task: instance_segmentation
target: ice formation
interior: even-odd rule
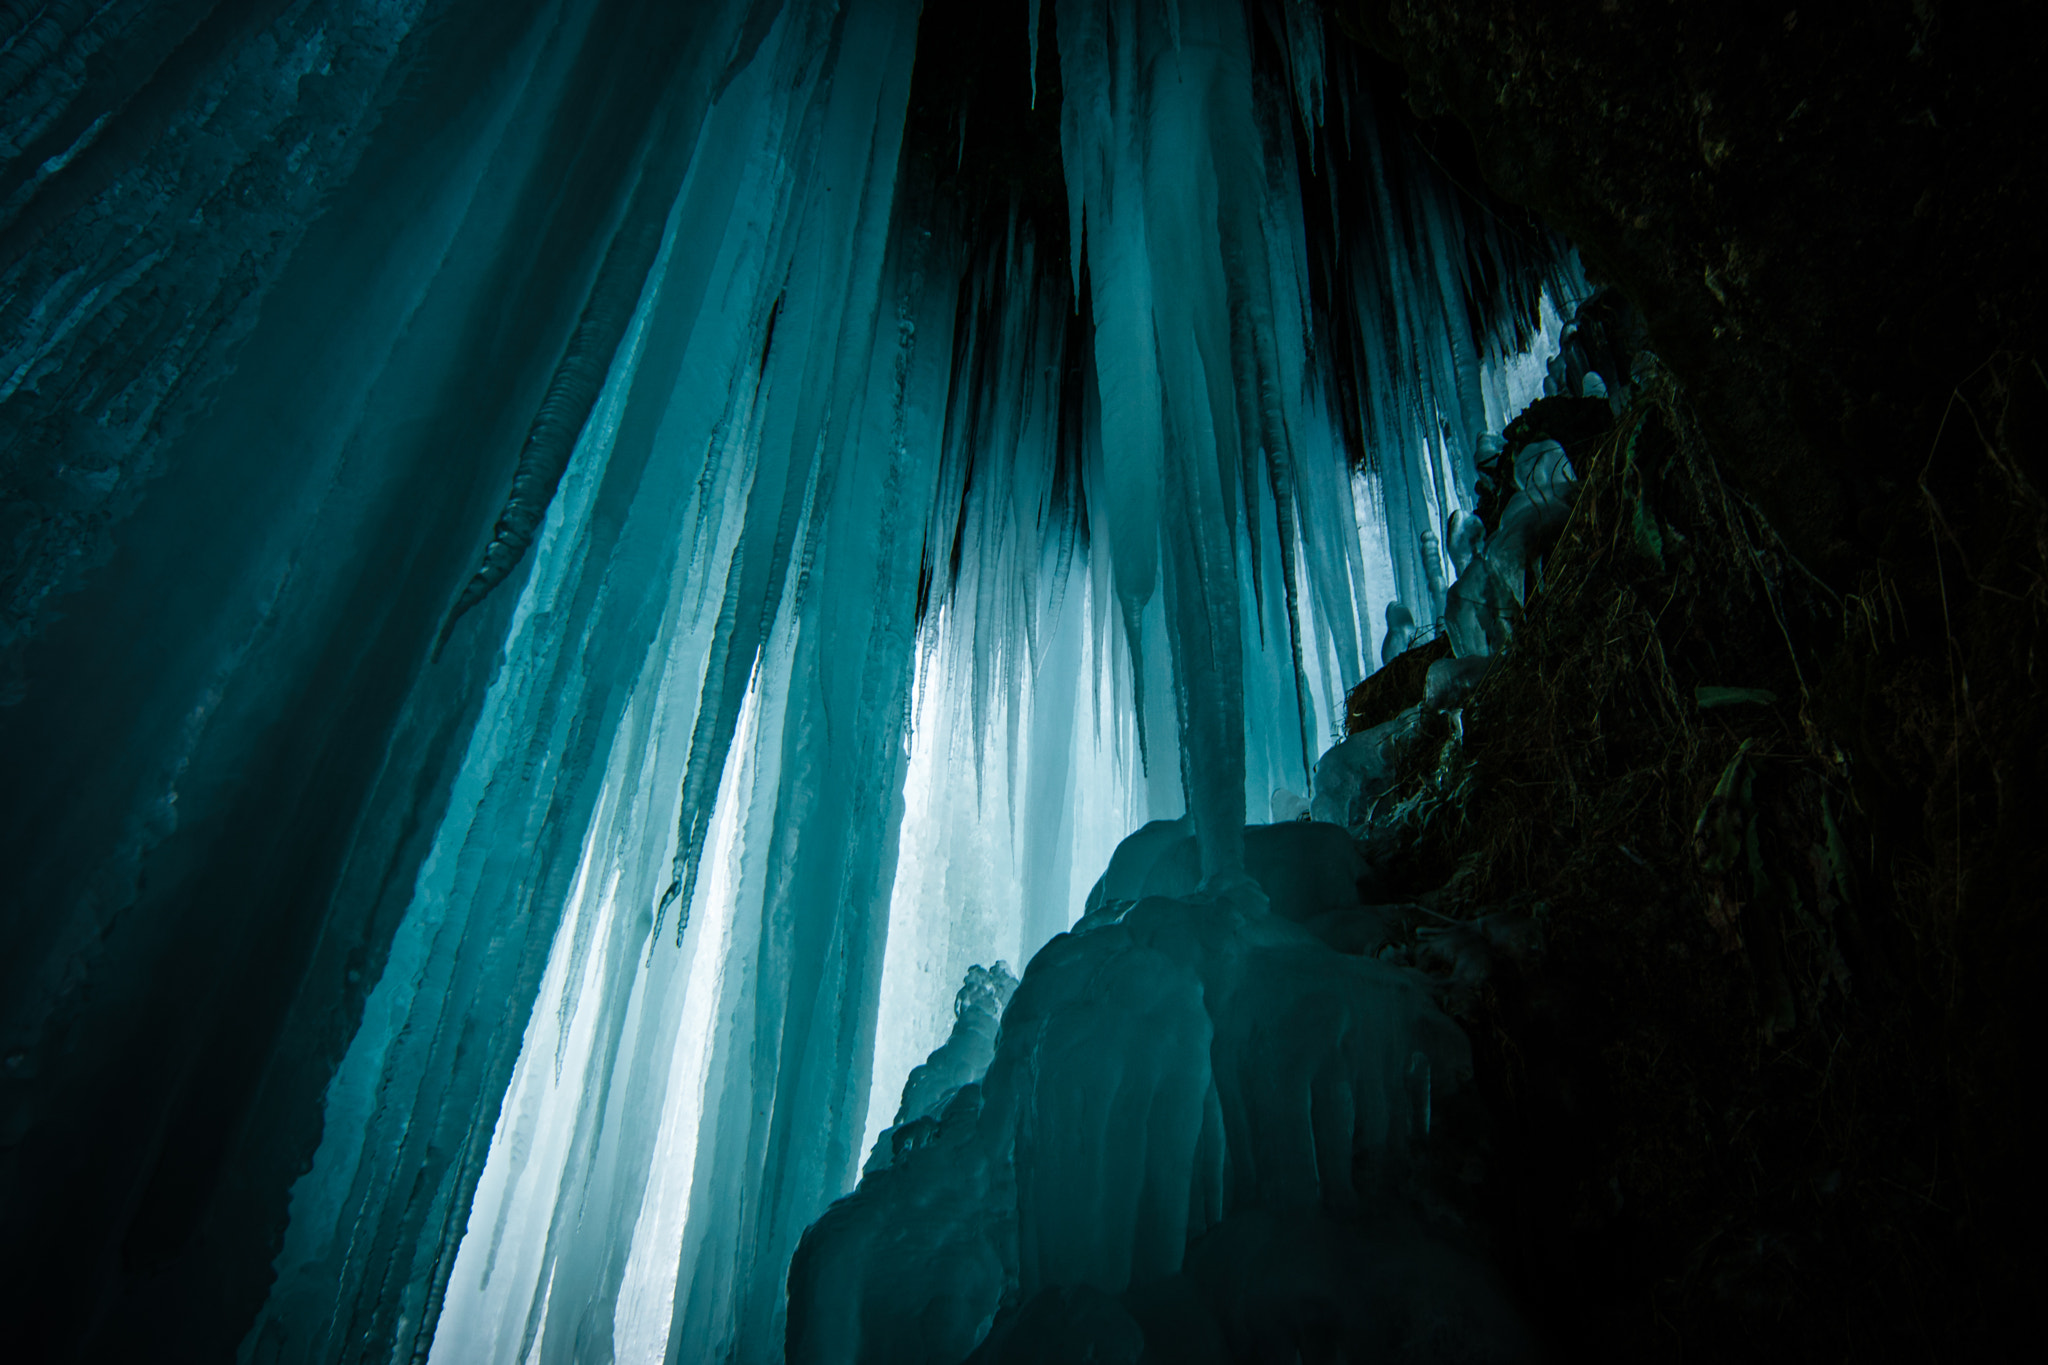
[[[863,1294],[818,1233],[791,1357],[1017,1352],[1069,1331],[1122,1340],[1203,1297],[1221,1341],[1295,1256],[1304,1276],[1372,1273],[1385,1292],[1331,1329],[1348,1343],[1406,1341],[1477,1268],[1394,1200],[1461,1046],[1411,978],[1358,955],[1371,924],[1339,825],[1386,779],[1377,739],[1328,756],[1350,686],[1408,631],[1484,655],[1525,593],[1569,478],[1554,461],[1481,545],[1474,452],[1544,384],[1588,391],[1585,347],[1550,363],[1584,279],[1558,244],[1497,222],[1384,121],[1359,59],[1305,0],[1061,0],[1033,11],[1017,98],[1058,99],[1066,232],[1010,202],[960,202],[904,146],[920,26],[916,0],[303,4],[219,17],[110,4],[78,17],[62,63],[8,92],[4,413],[18,449],[69,452],[28,478],[1,647],[53,633],[97,690],[50,699],[8,674],[40,773],[119,747],[90,838],[29,809],[7,834],[40,915],[3,971],[10,1056],[37,1057],[76,1015],[93,1047],[162,1027],[138,1089],[166,1115],[147,1167],[108,1178],[107,1202],[139,1205],[138,1263],[198,1229],[243,1246],[285,1229],[244,1360],[777,1360],[798,1240],[874,1157],[873,1186],[819,1226],[910,1249],[939,1304],[914,1329],[882,1314],[849,1335],[822,1317]],[[103,44],[165,61],[164,136],[131,167],[87,119]],[[51,624],[65,583],[97,563],[122,628],[155,642],[147,689]],[[955,1007],[970,965],[1031,962],[994,1036],[1000,981]],[[133,1016],[89,1015],[99,979],[146,982]],[[92,233],[52,236],[77,204],[95,204]],[[272,916],[268,887],[318,888]]]
[[[1531,1358],[1513,1311],[1454,1223],[1421,1195],[1432,1131],[1469,1070],[1463,1033],[1439,1012],[1422,977],[1364,955],[1381,937],[1349,874],[1359,871],[1349,837],[1332,824],[1291,823],[1243,831],[1253,882],[1214,899],[1190,894],[1192,839],[1183,822],[1156,822],[1125,841],[1077,926],[1038,954],[1007,1010],[988,1071],[959,1087],[918,1142],[877,1153],[859,1187],[808,1231],[791,1271],[788,1360],[806,1365],[858,1362],[1244,1360],[1310,1341],[1345,1358],[1484,1361]]]

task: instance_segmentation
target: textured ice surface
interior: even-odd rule
[[[1400,755],[1414,740],[1420,724],[1421,711],[1411,707],[1385,723],[1346,737],[1324,753],[1315,770],[1311,810],[1316,820],[1338,828],[1350,828],[1366,815],[1375,799],[1393,786]]]
[[[1423,1177],[1436,1119],[1470,1071],[1463,1034],[1436,1010],[1428,983],[1404,969],[1336,950],[1302,925],[1372,915],[1355,901],[1356,856],[1341,830],[1305,823],[1245,831],[1254,880],[1219,898],[1159,895],[1187,878],[1181,825],[1161,821],[1122,844],[1083,921],[1035,957],[1007,1010],[986,1076],[958,1090],[920,1142],[902,1145],[808,1231],[791,1272],[788,1357],[792,1362],[948,1362],[978,1360],[1246,1359],[1320,1342],[1358,1359],[1509,1360],[1530,1355],[1513,1315],[1451,1221],[1431,1224]]]
[[[1003,962],[990,967],[971,966],[954,1002],[954,1022],[946,1040],[907,1076],[892,1124],[879,1134],[864,1169],[871,1170],[887,1167],[909,1150],[930,1138],[948,1105],[963,1087],[978,1084],[991,1061],[1000,1018],[1018,984]]]
[[[321,0],[286,7],[247,41],[188,72],[194,116],[168,121],[140,158],[100,142],[110,125],[131,143],[147,111],[125,111],[137,83],[185,37],[199,15],[151,15],[149,4],[124,3],[12,6],[0,61],[0,303],[0,487],[6,490],[0,576],[0,705],[20,701],[24,644],[41,629],[62,592],[111,552],[112,536],[245,339],[324,197],[348,179],[376,122],[383,83],[404,70],[403,46],[425,0],[362,5],[350,0]]]
[[[1389,604],[1385,611],[1386,629],[1379,651],[1379,660],[1382,666],[1390,663],[1411,646],[1415,632],[1413,615],[1405,605],[1397,601]]]
[[[783,1269],[803,1227],[854,1179],[861,1154],[934,1151],[989,1096],[1064,1132],[1011,1174],[977,1156],[946,1178],[971,1191],[1020,1181],[1016,1292],[1062,1283],[1112,1290],[1175,1270],[1188,1239],[1232,1210],[1214,1133],[1196,1165],[1205,1096],[1278,1080],[1236,1052],[1229,1081],[1203,1080],[1197,1039],[1286,1004],[1285,972],[1330,976],[1320,1028],[1348,1041],[1330,1094],[1377,1134],[1414,1086],[1406,1067],[1434,1025],[1406,979],[1323,946],[1372,939],[1342,836],[1325,825],[1245,830],[1279,788],[1302,789],[1395,590],[1432,616],[1451,561],[1432,530],[1471,501],[1466,449],[1517,383],[1513,345],[1469,337],[1455,192],[1397,211],[1385,188],[1401,152],[1373,144],[1324,170],[1359,217],[1311,228],[1292,128],[1326,96],[1313,9],[1286,4],[1288,82],[1261,79],[1243,6],[1057,5],[1064,152],[1094,336],[1070,356],[1074,275],[1045,270],[1028,223],[973,245],[923,225],[930,205],[895,163],[915,7],[788,4],[712,103],[612,382],[543,526],[486,730],[565,724],[588,753],[589,830],[503,1106],[441,1178],[466,1223],[396,1255],[445,1278],[437,1360],[492,1341],[486,1355],[569,1361],[600,1351],[772,1360],[783,1339]],[[1078,937],[1135,996],[1138,1023],[1060,971],[1016,1015],[1121,1075],[1019,1100],[1014,1067],[895,1102],[916,1058],[941,1067],[966,966],[1029,957],[1088,910]],[[1309,1184],[1258,1209],[1353,1201],[1348,1167],[1318,1175],[1310,1133],[1233,1148],[1230,1191]],[[484,806],[428,865],[516,870],[496,832],[548,818],[497,776],[518,751],[473,759]],[[924,1204],[874,1234],[937,1277],[995,1274],[979,1236]],[[1262,884],[1315,934],[1187,897]],[[1103,1105],[1162,1105],[1154,1146],[1124,1152]],[[986,1316],[966,1288],[919,1312],[964,1341]],[[1316,253],[1342,234],[1341,308],[1318,307]],[[1207,1014],[1243,961],[1263,964],[1245,1014]],[[395,1111],[333,1144],[383,1162]],[[1087,900],[1079,894],[1120,836],[1151,817]],[[1134,1202],[1106,1224],[1072,1212],[1095,1199]],[[1342,817],[1386,774],[1367,761]],[[1346,377],[1316,370],[1317,355],[1349,356]],[[1077,1182],[1074,1206],[1029,1194]],[[596,532],[635,548],[593,559]]]
[[[1187,990],[1241,960],[1381,979],[1303,930],[1245,927],[1202,896],[1277,884],[1291,839],[1245,823],[1292,816],[1396,600],[1425,634],[1464,599],[1446,516],[1474,506],[1471,449],[1541,385],[1578,272],[1568,257],[1480,212],[1404,137],[1384,136],[1356,55],[1304,0],[1056,0],[1034,71],[1058,79],[1072,255],[1052,260],[1024,213],[966,214],[901,155],[919,7],[911,1],[144,4],[10,6],[0,69],[0,473],[7,495],[0,686],[23,775],[9,798],[3,1025],[17,1079],[64,1074],[77,1089],[36,1109],[23,1149],[70,1183],[12,1185],[46,1230],[99,1229],[82,1262],[229,1245],[252,1303],[273,1248],[275,1284],[244,1345],[248,1359],[775,1359],[789,1253],[891,1121],[904,1077],[946,1039],[969,964],[1025,960],[1075,923],[1120,838],[1159,819],[1152,862],[1112,867],[1087,934],[1150,1011],[1189,1023]],[[1047,1205],[1023,1225],[1101,1286],[1174,1262],[1190,1233],[1146,1202],[1101,1241]],[[1140,1041],[1093,996],[1026,1012],[1105,1061]],[[1297,887],[1273,896],[1349,944],[1371,937],[1341,895]],[[1182,1105],[1184,1059],[1139,1051],[1131,1063]],[[185,1263],[118,1290],[178,1299],[205,1270]],[[105,1077],[146,1137],[110,1135],[95,1089]],[[1218,1267],[1266,1233],[1207,1241]],[[1076,1162],[1107,1141],[1075,1116]],[[66,633],[55,604],[94,593]]]

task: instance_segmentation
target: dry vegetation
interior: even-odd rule
[[[1455,998],[1475,1038],[1480,1082],[1498,1139],[1484,1201],[1532,1309],[1573,1350],[1611,1359],[1936,1358],[1992,1347],[2026,1273],[2002,1248],[2028,1192],[2009,1086],[2026,1072],[2015,965],[2038,940],[2043,730],[2031,689],[2048,595],[2048,508],[2025,470],[2041,450],[2021,419],[2048,406],[2048,387],[2032,359],[2001,357],[1956,394],[1951,419],[1929,464],[1976,473],[1957,489],[1923,478],[1924,521],[1894,530],[1892,548],[1847,595],[1802,568],[1755,506],[1724,480],[1683,394],[1662,380],[1584,457],[1581,498],[1507,651],[1464,709],[1461,734],[1424,747],[1366,835],[1367,848],[1426,910],[1412,949],[1426,959],[1445,922],[1533,921],[1536,952],[1496,951],[1484,984]],[[1980,535],[1966,545],[1943,519],[1962,501]]]

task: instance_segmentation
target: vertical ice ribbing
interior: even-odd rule
[[[149,1355],[157,1328],[253,1361],[775,1359],[784,1271],[799,1230],[848,1187],[872,1124],[943,1020],[961,969],[1057,943],[1118,840],[1150,819],[1198,826],[1213,892],[1230,890],[1244,823],[1293,813],[1398,595],[1428,627],[1478,428],[1503,425],[1542,370],[1516,357],[1576,288],[1568,258],[1437,167],[1312,0],[1025,0],[985,27],[918,0],[8,0],[0,5],[0,471],[12,556],[0,574],[1,1046],[14,1107],[0,1200],[22,1232],[0,1255],[32,1356]],[[1172,1221],[1146,1218],[1143,1248],[1079,1250],[1102,1278],[1173,1260]],[[1057,1248],[1081,1234],[1052,1210],[1033,1225]],[[433,647],[468,583],[473,608]]]
[[[330,1097],[328,1141],[302,1188],[263,1341],[290,1359],[354,1359],[360,1341],[509,1360],[779,1358],[786,1267],[804,1227],[846,1190],[910,1063],[930,1051],[966,964],[1025,960],[1069,926],[1114,843],[1149,818],[1191,817],[1209,887],[1257,905],[1242,877],[1244,827],[1289,807],[1377,651],[1379,614],[1394,595],[1422,605],[1445,514],[1471,500],[1470,441],[1526,374],[1503,365],[1520,314],[1506,306],[1475,333],[1466,310],[1486,232],[1361,115],[1338,134],[1323,118],[1371,104],[1305,0],[1058,0],[1054,8],[1070,250],[1016,198],[966,203],[901,153],[918,14],[911,0],[722,7],[692,141],[635,312],[531,554],[499,668],[366,1025]],[[1145,1245],[1091,1250],[1103,1283],[1173,1264],[1183,1219],[1130,1216]],[[1046,1212],[1045,1248],[1080,1236]]]
[[[741,1244],[773,1264],[849,1167],[861,1133],[881,916],[871,907],[887,888],[900,771],[867,760],[889,750],[907,690],[918,540],[932,491],[915,456],[933,397],[913,328],[876,328],[900,297],[922,319],[916,261],[884,270],[914,13],[907,5],[841,30],[829,6],[790,5],[718,95],[668,218],[668,243],[640,306],[636,340],[612,367],[604,416],[587,427],[542,539],[460,788],[401,935],[421,956],[394,960],[372,1013],[390,1026],[361,1036],[347,1074],[379,1097],[358,1129],[334,1125],[294,1217],[308,1241],[257,1340],[308,1359],[347,1358],[391,1332],[431,1335],[447,1285],[454,1333],[483,1324],[510,1356],[588,1360],[608,1354],[656,1151],[668,1059],[682,1046],[704,1055],[695,1194],[679,1190],[724,1237],[757,1213]],[[734,898],[681,953],[652,940],[676,807],[647,793],[687,791],[691,762],[723,774],[740,715],[758,714],[734,841],[705,890]],[[685,1258],[676,1324],[772,1355],[779,1269],[696,1294]],[[534,904],[528,851],[570,832],[568,906]],[[464,1104],[461,1076],[509,1066],[538,985],[521,1080],[501,1112],[496,1091]],[[400,1202],[414,1164],[431,1178],[434,1205]],[[709,760],[701,740],[704,714],[733,718]],[[672,1326],[664,1303],[652,1329],[629,1317],[627,1336],[663,1340]],[[719,1021],[712,1038],[678,1039],[688,1019]]]
[[[1233,281],[1223,253],[1252,247],[1262,181],[1253,121],[1250,59],[1242,12],[1236,6],[1198,5],[1164,25],[1150,6],[1128,3],[1097,6],[1066,0],[1059,10],[1070,196],[1088,259],[1114,587],[1125,619],[1126,641],[1144,677],[1142,613],[1156,586],[1163,590],[1171,644],[1182,777],[1212,875],[1232,876],[1242,858],[1235,845],[1244,815],[1242,605],[1236,579],[1247,450],[1238,399],[1239,376],[1257,379],[1233,327]],[[1147,762],[1158,762],[1163,736],[1146,734]]]

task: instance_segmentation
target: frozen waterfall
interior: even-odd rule
[[[1584,276],[1556,240],[1493,216],[1386,117],[1389,100],[1307,0],[1029,0],[1006,76],[974,96],[1041,112],[1055,140],[1064,204],[956,189],[983,114],[963,104],[953,146],[927,146],[917,0],[307,4],[218,38],[215,148],[296,137],[289,100],[325,99],[334,135],[307,137],[263,217],[234,207],[232,168],[178,162],[223,244],[194,246],[166,216],[159,247],[70,242],[76,269],[9,257],[10,394],[43,404],[57,376],[101,364],[152,273],[211,253],[164,288],[238,290],[204,338],[175,337],[191,376],[136,368],[122,401],[177,417],[95,424],[123,498],[95,527],[173,549],[217,529],[164,692],[119,845],[9,977],[24,1037],[65,1009],[67,970],[142,895],[143,864],[229,799],[290,687],[327,694],[322,746],[275,819],[326,823],[319,914],[275,949],[279,1056],[248,1060],[251,1126],[282,1113],[305,1135],[273,1160],[295,1177],[269,1295],[240,1344],[245,1362],[781,1360],[790,1264],[807,1229],[853,1188],[915,1065],[946,1042],[969,968],[1007,963],[1031,1027],[1159,1073],[1159,1153],[1094,1129],[1094,1144],[972,1178],[1039,1183],[1006,1205],[1032,1237],[1022,1271],[992,1251],[933,1358],[965,1358],[1007,1292],[1182,1274],[1185,1242],[1243,1209],[1234,1257],[1275,1236],[1251,1191],[1316,1182],[1317,1134],[1238,1131],[1313,1070],[1262,1075],[1247,1011],[1291,1011],[1342,1034],[1343,1101],[1371,1108],[1375,1151],[1400,1149],[1420,1065],[1451,1065],[1462,1041],[1391,967],[1332,955],[1276,908],[1265,822],[1293,818],[1397,601],[1431,635],[1459,572],[1446,523],[1476,506],[1474,446],[1538,392]],[[1120,842],[1154,820],[1192,836],[1175,899],[1087,904]],[[1146,1052],[1104,991],[1127,988],[1185,1050],[1230,1034],[1228,1065]],[[1040,1080],[1006,1027],[985,1088],[1017,1123]],[[1125,1180],[1168,1200],[1103,1227],[1054,1202]],[[1340,1254],[1376,1266],[1418,1233],[1393,1226]],[[1062,1114],[1100,1127],[1119,1096],[1079,1086]],[[239,1028],[231,1008],[178,1045],[197,1057]],[[975,1138],[977,1162],[1015,1159],[1015,1126]],[[45,628],[41,595],[8,621],[21,640]],[[329,772],[359,803],[334,812],[315,799]],[[211,1174],[242,1149],[222,1140],[189,1158]],[[234,455],[203,476],[177,472],[215,448]]]

